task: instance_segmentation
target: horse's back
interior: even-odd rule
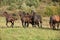
[[[57,23],[55,22],[60,22],[60,16],[58,15],[52,15],[54,16],[50,16],[50,24],[52,22]]]
[[[21,21],[30,22],[31,22],[31,18],[30,15],[25,14],[21,19],[23,20]]]
[[[39,21],[42,20],[41,16],[37,14],[36,16],[35,14],[35,20]]]
[[[58,22],[59,20],[60,22],[60,16],[59,15],[56,15],[52,16],[52,18],[53,20]]]

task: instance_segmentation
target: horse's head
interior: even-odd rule
[[[32,10],[31,12],[33,16],[37,13],[36,12]]]
[[[20,11],[19,12],[19,16],[22,17],[25,15],[25,12],[23,11],[24,12]]]
[[[6,16],[9,14],[6,12],[4,12],[3,15]]]

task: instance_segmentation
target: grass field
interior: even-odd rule
[[[0,40],[60,40],[60,30],[53,30],[49,28],[48,21],[47,23],[45,19],[44,21],[45,21],[43,24],[43,28],[35,28],[31,27],[31,25],[27,28],[23,28],[20,22],[20,20],[15,21],[14,28],[10,28],[12,27],[8,28],[6,27],[5,22],[5,18],[4,17],[0,17]],[[8,26],[10,24],[9,22]]]

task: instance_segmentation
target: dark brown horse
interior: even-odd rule
[[[27,27],[29,26],[29,23],[31,23],[31,17],[29,13],[21,12],[19,13],[21,20],[23,28],[24,27],[28,26]]]
[[[58,15],[54,15],[50,17],[50,22],[49,23],[51,28],[56,29],[55,26],[57,23],[57,30],[59,28],[60,18],[60,16]]]
[[[14,21],[18,19],[16,18],[15,18],[10,14],[9,14],[6,12],[3,13],[3,14],[6,18],[6,24],[8,28],[8,22],[11,22],[12,23],[11,26],[13,29]]]

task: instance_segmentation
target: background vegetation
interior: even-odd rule
[[[2,14],[4,11],[7,11],[9,13],[14,15],[14,18],[16,16],[17,18],[19,18],[18,13],[19,13],[19,11],[25,11],[25,12],[31,13],[31,10],[34,10],[38,14],[45,17],[45,16],[51,16],[51,15],[55,15],[56,14],[56,15],[60,15],[60,0],[0,0],[0,16],[2,16]],[[15,14],[17,14],[15,15]],[[16,15],[17,15],[17,16]]]
[[[21,10],[27,12],[29,12],[30,14],[31,10],[33,10],[37,12],[37,13],[43,16],[49,16],[55,14],[60,14],[60,0],[0,0],[0,13],[4,11],[13,12],[11,13],[15,13],[19,14],[17,12]]]

